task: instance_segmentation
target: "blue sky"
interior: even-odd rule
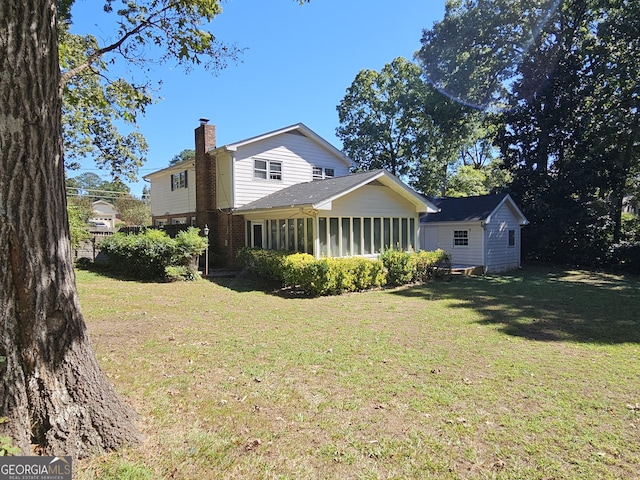
[[[314,0],[302,6],[293,0],[226,0],[223,4],[224,12],[212,21],[211,30],[218,39],[245,49],[238,64],[231,64],[216,76],[202,69],[195,69],[188,74],[172,65],[154,65],[148,75],[153,80],[162,80],[161,101],[148,109],[145,117],[140,120],[140,128],[149,143],[147,162],[140,171],[140,182],[131,185],[132,193],[140,196],[144,183],[141,177],[145,174],[166,167],[172,157],[187,148],[193,148],[194,131],[201,117],[209,118],[216,126],[218,146],[230,143],[300,122],[306,125],[338,148],[343,148],[334,132],[339,123],[336,108],[359,71],[366,69],[378,70],[398,56],[410,59],[419,48],[422,30],[429,28],[443,17],[445,0]],[[96,0],[76,0],[73,30],[78,33],[93,33],[106,44],[111,26],[104,23],[96,13]],[[87,161],[82,170],[69,173],[74,176],[85,171],[93,171],[108,179],[106,172],[98,171]]]

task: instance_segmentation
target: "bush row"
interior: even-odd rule
[[[179,279],[190,280],[197,278],[197,257],[205,251],[207,243],[205,238],[200,236],[198,228],[192,227],[187,230],[179,233],[172,239],[163,230],[148,229],[136,234],[116,233],[112,236],[106,238],[100,243],[101,252],[106,255],[108,268],[130,277],[140,279],[152,279],[175,280]]]
[[[328,258],[316,259],[310,254],[245,248],[239,251],[238,258],[242,265],[257,276],[277,281],[284,285],[311,295],[334,295],[349,292],[360,291],[387,285],[400,285],[449,275],[451,266],[450,255],[442,250],[430,252],[401,252],[390,250],[385,252],[376,260],[360,257]]]

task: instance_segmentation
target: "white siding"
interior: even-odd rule
[[[334,217],[346,217],[350,216],[361,217],[417,217],[416,208],[413,204],[403,198],[389,188],[381,185],[365,185],[351,193],[334,201],[331,210],[325,214]],[[324,210],[320,215],[325,215]]]
[[[452,263],[455,265],[483,265],[483,256],[482,251],[484,230],[478,221],[474,223],[449,223],[445,224],[433,223],[421,224],[420,243],[421,249],[428,250],[442,249],[450,253],[452,257]],[[454,246],[454,230],[466,230],[468,233],[468,246]]]
[[[492,217],[486,228],[486,271],[492,273],[501,272],[515,269],[520,267],[520,236],[521,230],[518,219],[508,206],[505,203]],[[508,241],[509,237],[508,230],[515,230],[515,246],[509,246]]]
[[[297,134],[286,133],[277,136],[268,138],[239,148],[235,156],[234,167],[234,190],[235,194],[234,207],[239,207],[282,189],[298,183],[312,181],[312,167],[316,166],[335,169],[335,177],[349,174],[349,167],[338,158],[307,137]],[[254,179],[254,159],[282,162],[282,180],[278,181],[274,180]]]
[[[216,178],[217,206],[224,209],[233,207],[232,172],[232,156],[228,153],[221,153],[216,156]]]
[[[179,170],[156,175],[149,177],[151,192],[151,212],[153,216],[160,216],[194,212],[196,208],[195,195],[195,169],[189,167],[187,177],[187,188],[181,188],[171,191],[171,175],[180,171]]]

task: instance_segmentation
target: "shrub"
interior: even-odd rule
[[[181,265],[195,267],[194,263],[198,257],[204,252],[207,247],[207,239],[200,235],[200,230],[194,227],[190,227],[185,231],[179,232],[174,239],[174,251],[171,262],[174,265]]]
[[[197,277],[197,269],[196,260],[206,247],[206,239],[199,236],[199,229],[191,227],[186,231],[180,232],[175,239],[171,239],[164,231],[152,229],[146,229],[136,234],[117,233],[104,239],[101,243],[101,251],[107,255],[109,268],[115,271],[137,279],[162,279],[179,277],[183,279],[193,279]],[[185,267],[171,269],[167,271],[167,267]]]
[[[384,265],[387,271],[387,281],[389,284],[397,286],[406,284],[412,282],[415,276],[415,262],[412,261],[412,253],[399,251],[390,249],[381,253],[380,258]]]
[[[636,274],[640,274],[640,241],[634,242],[620,242],[611,246],[609,254],[611,263],[614,268],[622,272]]]
[[[237,254],[242,265],[256,275],[281,282],[286,286],[311,295],[333,295],[376,288],[387,284],[398,285],[435,278],[450,273],[450,255],[443,251],[411,253],[390,250],[383,253],[379,261],[361,257],[325,258],[316,260],[312,255],[307,254],[244,248]]]
[[[292,254],[291,252],[278,250],[265,250],[257,248],[244,248],[239,250],[237,257],[241,264],[243,266],[256,275],[266,279],[278,281],[284,283],[283,264],[285,257]]]
[[[411,258],[412,268],[414,272],[413,281],[423,282],[437,278],[447,277],[451,271],[451,257],[449,253],[443,250],[439,249],[435,251],[421,251],[411,254]]]
[[[189,266],[179,265],[173,266],[169,266],[165,267],[165,276],[166,280],[171,282],[176,281],[196,281],[199,277],[197,270]]]
[[[326,258],[315,260],[309,254],[308,258],[290,256],[285,264],[287,285],[311,295],[335,295],[349,292],[360,291],[382,286],[385,282],[384,269],[382,262],[359,257],[339,258]]]

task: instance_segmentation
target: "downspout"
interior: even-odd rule
[[[483,232],[482,237],[482,264],[484,273],[489,273],[485,270],[487,270],[486,246],[487,241],[486,236],[487,236],[486,221],[481,221],[480,224],[482,228]]]

